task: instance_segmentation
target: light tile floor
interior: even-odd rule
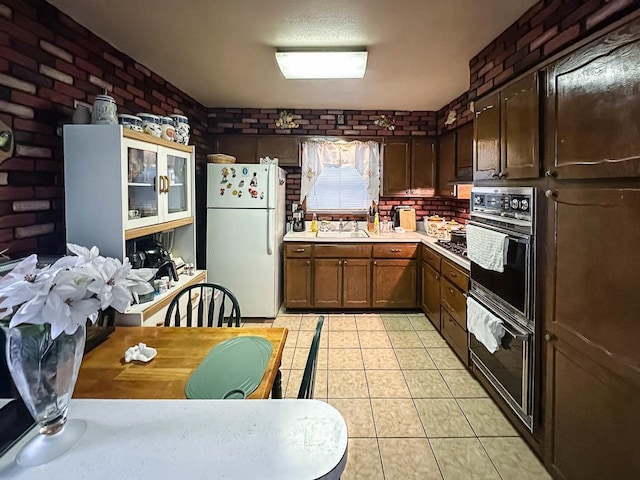
[[[551,479],[541,464],[476,380],[466,370],[457,357],[423,314],[386,313],[382,314],[326,314],[319,354],[314,398],[327,401],[341,412],[347,423],[349,434],[348,462],[342,480],[500,479],[504,480]],[[273,321],[247,322],[245,326],[281,326],[289,329],[282,362],[283,391],[286,398],[296,398],[318,315],[282,313]]]

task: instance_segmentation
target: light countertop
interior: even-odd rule
[[[377,234],[369,233],[370,236],[366,238],[342,237],[317,237],[315,232],[308,231],[300,232],[288,232],[284,237],[284,242],[330,243],[421,243],[431,248],[442,256],[455,263],[468,271],[470,270],[470,261],[451,252],[443,248],[437,244],[437,239],[427,236],[425,230],[419,230],[415,232]]]
[[[84,436],[70,451],[46,464],[31,468],[23,468],[15,462],[17,451],[37,433],[35,428],[0,458],[0,478],[22,479],[87,480],[140,478],[151,479],[262,479],[287,480],[338,479],[344,470],[347,457],[347,426],[341,414],[328,403],[314,400],[74,400],[70,402],[69,421],[83,420],[88,425]]]

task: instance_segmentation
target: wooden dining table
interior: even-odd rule
[[[256,399],[282,398],[280,366],[288,330],[284,328],[239,328],[167,327],[118,327],[104,342],[86,354],[82,362],[73,398],[123,399],[185,399],[185,385],[192,373],[201,363],[214,346],[226,340],[241,336],[255,336],[264,338],[271,343],[273,349],[260,385],[247,398]],[[125,363],[124,354],[127,349],[142,342],[157,350],[157,356],[147,363],[136,361]]]

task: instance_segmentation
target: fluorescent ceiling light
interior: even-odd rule
[[[281,71],[286,79],[319,79],[342,78],[363,78],[365,73],[367,61],[367,51],[363,49],[354,50],[338,49],[332,51],[292,49],[293,50],[280,50],[276,52],[276,60]]]

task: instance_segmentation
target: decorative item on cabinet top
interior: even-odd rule
[[[275,122],[276,128],[281,129],[294,129],[299,127],[299,124],[294,120],[294,116],[286,111],[287,110],[283,110],[279,112],[279,118]]]
[[[374,125],[379,126],[387,130],[391,131],[395,130],[395,119],[392,115],[388,115],[382,114],[380,117],[373,121]]]

